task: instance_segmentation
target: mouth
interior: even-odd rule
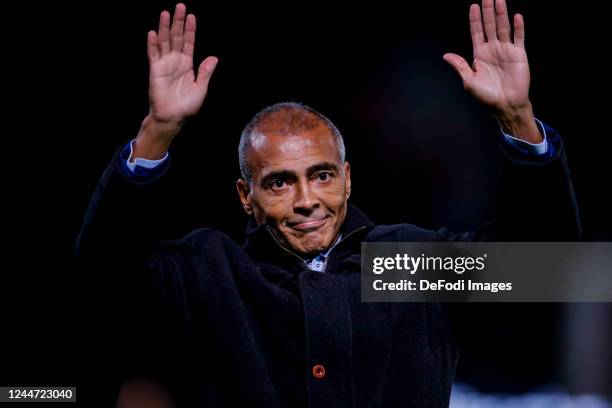
[[[290,227],[296,230],[304,232],[312,231],[316,230],[320,228],[326,223],[327,219],[327,217],[324,218],[315,220],[311,220],[298,223],[294,224],[289,224]]]

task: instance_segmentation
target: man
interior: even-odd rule
[[[444,310],[436,303],[360,303],[360,244],[364,241],[425,241],[519,239],[531,230],[530,237],[544,236],[562,224],[571,226],[558,229],[568,236],[577,231],[572,190],[567,176],[562,143],[556,132],[534,118],[528,94],[530,78],[524,43],[524,21],[515,14],[513,39],[505,1],[483,0],[482,6],[472,5],[469,12],[475,62],[471,67],[461,56],[446,53],[444,57],[460,75],[467,90],[491,110],[501,127],[506,174],[506,196],[520,197],[526,186],[553,184],[553,194],[532,198],[515,208],[501,206],[499,223],[455,236],[445,229],[430,231],[408,224],[377,226],[348,201],[351,191],[351,174],[341,134],[329,119],[309,107],[294,103],[275,104],[258,113],[244,129],[238,150],[242,175],[236,186],[244,210],[251,216],[245,244],[241,247],[221,232],[200,228],[180,240],[164,241],[156,234],[156,224],[163,211],[156,209],[169,162],[167,150],[189,116],[197,114],[203,102],[218,59],[207,57],[194,74],[193,65],[196,20],[178,3],[172,22],[169,12],[162,12],[158,31],[148,32],[150,110],[136,138],[121,148],[104,174],[88,210],[78,242],[78,256],[108,272],[118,269],[157,291],[184,342],[175,356],[179,366],[190,371],[183,390],[195,406],[231,406],[236,403],[270,407],[301,406],[359,407],[447,407],[457,358]],[[550,222],[533,203],[567,207],[565,222]]]

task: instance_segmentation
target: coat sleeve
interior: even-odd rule
[[[102,174],[88,207],[76,243],[76,257],[89,264],[120,262],[125,265],[141,265],[154,246],[161,240],[159,223],[165,215],[159,208],[163,197],[165,176],[167,171],[167,165],[153,176],[145,178],[129,178],[122,166],[121,148],[114,156]]]
[[[172,216],[164,207],[168,199],[169,187],[167,172],[169,163],[151,175],[144,177],[130,177],[122,166],[124,159],[121,148],[114,156],[104,171],[88,206],[76,243],[76,258],[88,290],[100,299],[110,298],[130,307],[140,302],[144,310],[146,305],[164,306],[171,302],[175,306],[185,304],[185,287],[189,285],[187,279],[191,276],[188,272],[189,247],[183,239],[168,240],[163,236],[169,228]]]
[[[499,147],[501,151],[500,181],[501,187],[497,202],[496,219],[479,227],[475,230],[459,234],[453,234],[446,227],[438,230],[439,239],[443,241],[576,241],[582,239],[582,230],[577,202],[572,182],[566,153],[563,141],[555,130],[545,125],[549,143],[553,143],[554,153],[551,157],[547,156],[539,157],[535,156],[529,157],[520,154],[502,142]]]

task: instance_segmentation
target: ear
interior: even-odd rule
[[[242,206],[246,213],[250,215],[253,213],[251,199],[251,194],[250,187],[247,181],[243,178],[239,178],[236,183],[237,190]]]
[[[344,166],[345,182],[346,199],[347,201],[350,196],[351,192],[351,182],[350,169],[350,165],[348,161],[345,161]]]

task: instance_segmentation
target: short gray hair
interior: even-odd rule
[[[272,129],[275,133],[279,133],[287,136],[310,130],[322,124],[328,128],[335,140],[340,160],[343,164],[345,160],[345,147],[342,135],[332,121],[324,115],[312,108],[304,104],[295,102],[282,102],[268,106],[256,114],[245,127],[242,131],[238,150],[240,171],[243,178],[250,184],[252,183],[252,168],[248,162],[247,156],[253,141],[253,135],[258,130],[267,128]]]

